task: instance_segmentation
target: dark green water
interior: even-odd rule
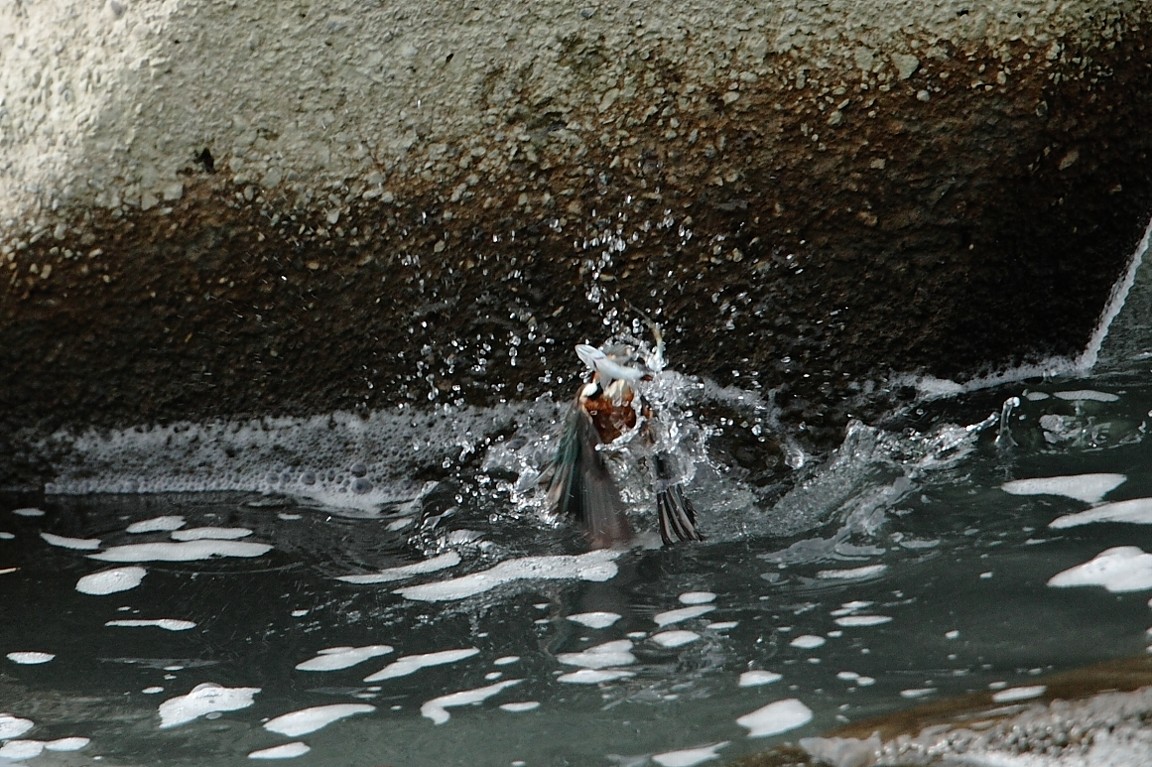
[[[159,483],[189,487],[197,475],[188,465],[168,466],[161,441],[123,435],[102,455],[137,455],[129,469],[69,473],[56,488],[81,494],[8,495],[0,499],[0,713],[4,756],[35,764],[232,765],[260,763],[250,755],[282,746],[283,763],[315,765],[646,765],[713,763],[921,702],[971,692],[1031,686],[1050,672],[1147,652],[1152,568],[1134,554],[1120,566],[1125,592],[1094,585],[1056,587],[1048,580],[1118,546],[1152,551],[1148,524],[1109,521],[1053,529],[1053,520],[1111,502],[1152,497],[1151,361],[1138,359],[1095,372],[925,400],[908,431],[854,426],[839,451],[823,463],[800,469],[802,479],[783,499],[765,491],[714,452],[690,485],[708,541],[659,549],[650,513],[637,511],[640,546],[615,552],[586,554],[576,532],[547,522],[531,499],[510,491],[548,423],[483,444],[480,426],[446,455],[476,455],[448,479],[381,482],[373,466],[350,468],[346,445],[315,459],[332,465],[329,490],[366,478],[373,488],[305,503],[267,490],[284,489],[286,468],[264,447],[307,425],[287,423],[245,438],[255,457],[225,483],[220,464],[201,455],[201,488],[264,477],[251,492],[144,493]],[[83,593],[83,577],[126,567],[122,592]],[[470,413],[472,424],[553,418],[554,411]],[[1027,496],[1008,492],[1014,479],[1080,477]],[[361,451],[402,433],[369,426],[347,440]],[[79,751],[37,750],[36,743],[75,748],[67,736],[90,739]],[[994,416],[1011,396],[1021,398],[1002,428]],[[430,428],[415,448],[433,449],[438,432]],[[340,580],[385,572],[375,583]],[[647,505],[640,486],[628,490],[639,507]],[[313,717],[276,718],[318,706]],[[331,500],[361,498],[350,510]],[[422,563],[436,571],[392,570]],[[91,493],[112,486],[137,493]]]

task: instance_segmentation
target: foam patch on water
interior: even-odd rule
[[[302,742],[293,742],[258,750],[248,754],[248,759],[261,760],[271,760],[295,758],[309,753],[311,749],[308,745]]]
[[[1055,587],[1101,586],[1110,592],[1123,592],[1140,591],[1152,589],[1152,556],[1134,546],[1124,546],[1107,549],[1088,562],[1068,569],[1050,578],[1046,584]]]
[[[849,615],[840,617],[834,619],[835,623],[843,627],[867,627],[885,624],[892,620],[891,616],[877,615]]]
[[[535,556],[506,560],[487,570],[447,580],[399,589],[393,592],[408,599],[419,601],[447,601],[458,600],[477,595],[516,581],[527,580],[576,580],[603,582],[612,579],[617,573],[617,566],[614,561],[623,551],[606,549],[593,551],[580,555]]]
[[[859,686],[866,687],[875,684],[876,680],[872,677],[862,675],[857,672],[847,671],[842,671],[837,673],[837,678],[843,681],[855,683]]]
[[[499,682],[485,687],[461,691],[437,697],[424,703],[421,707],[421,714],[438,725],[447,722],[450,717],[447,708],[478,704],[523,681],[521,678]]]
[[[797,637],[790,642],[790,646],[802,649],[814,649],[823,646],[826,642],[825,638],[813,635],[803,635]]]
[[[1120,398],[1116,395],[1110,393],[1093,390],[1074,390],[1053,392],[1053,396],[1057,398],[1069,401],[1092,401],[1106,403],[1117,402]]]
[[[244,538],[253,534],[252,529],[240,528],[210,527],[191,528],[173,531],[170,536],[173,540],[182,542],[208,539],[215,540],[234,540]]]
[[[339,412],[305,418],[273,418],[135,427],[117,431],[91,430],[78,436],[61,430],[46,441],[65,450],[55,467],[57,474],[45,489],[51,494],[214,492],[239,491],[285,495],[329,507],[375,512],[384,505],[411,502],[424,484],[410,479],[460,462],[508,433],[518,423],[554,419],[556,405],[520,403],[483,408],[442,405],[425,411],[402,407],[366,414]]]
[[[753,738],[773,736],[802,726],[813,719],[813,712],[798,699],[786,699],[769,704],[737,719],[737,724],[750,730],[748,736]]]
[[[375,584],[403,580],[416,576],[435,572],[457,566],[462,561],[458,552],[450,551],[445,553],[417,563],[385,569],[375,573],[355,575],[338,576],[338,580],[354,584]]]
[[[741,673],[737,686],[744,687],[760,686],[775,683],[783,678],[781,674],[769,671],[761,670],[752,670]]]
[[[317,731],[337,721],[356,715],[370,713],[376,710],[374,706],[367,704],[332,704],[298,710],[273,718],[264,724],[264,729],[290,737],[297,737]]]
[[[567,619],[590,628],[597,629],[602,629],[610,627],[620,620],[622,616],[618,613],[602,611],[589,612],[576,614],[567,616]]]
[[[228,557],[251,558],[262,556],[272,549],[271,545],[238,541],[214,540],[205,539],[183,542],[158,542],[115,546],[96,554],[87,555],[93,559],[112,562],[151,562],[156,561],[183,562],[210,559],[214,557]]]
[[[0,740],[7,740],[17,738],[30,730],[35,726],[33,721],[5,713],[0,713]]]
[[[682,593],[678,597],[679,602],[686,605],[692,605],[707,604],[715,601],[717,595],[711,592],[695,591]]]
[[[558,661],[567,665],[574,665],[589,669],[601,669],[614,666],[629,665],[636,662],[636,658],[632,651],[634,644],[629,640],[623,639],[603,643],[589,648],[581,652],[573,653],[560,653],[556,656]]]
[[[850,580],[871,578],[879,575],[885,572],[889,566],[882,564],[875,565],[869,565],[853,568],[821,570],[817,572],[817,578],[821,579],[836,580]]]
[[[1086,474],[1012,480],[1001,485],[1001,489],[1010,494],[1017,495],[1055,495],[1069,497],[1088,503],[1098,503],[1110,492],[1127,480],[1124,474],[1104,473]]]
[[[35,518],[44,516],[47,513],[42,509],[31,507],[24,508],[20,508],[12,510],[12,514],[28,518]]]
[[[677,648],[695,642],[701,638],[699,634],[693,631],[681,630],[671,630],[653,634],[650,639],[658,645],[671,649]]]
[[[998,691],[992,695],[992,700],[997,703],[1005,703],[1036,698],[1044,694],[1048,688],[1044,685],[1033,685],[1031,686],[1016,687]]]
[[[43,752],[44,748],[43,742],[35,740],[12,740],[0,745],[0,759],[11,760],[36,758]]]
[[[1049,526],[1055,529],[1069,528],[1092,523],[1105,523],[1152,524],[1152,497],[1135,499],[1105,504],[1086,511],[1062,516],[1052,521]]]
[[[167,515],[131,523],[126,529],[126,532],[133,534],[140,534],[158,532],[169,532],[177,530],[186,524],[184,517],[175,515]]]
[[[404,656],[375,673],[365,678],[365,682],[370,683],[408,675],[427,667],[455,663],[479,654],[479,650],[475,648],[463,648],[429,653]]]
[[[11,662],[23,665],[37,665],[47,663],[56,657],[54,654],[35,651],[17,651],[8,653],[6,656]]]
[[[537,701],[523,701],[519,702],[506,703],[499,706],[501,710],[512,713],[521,713],[531,711],[539,708],[541,704]]]
[[[730,744],[730,741],[723,741],[714,744],[687,749],[656,754],[652,755],[652,761],[661,767],[692,767],[719,758],[719,751]]]
[[[585,668],[575,672],[559,675],[556,680],[561,683],[590,685],[604,683],[632,677],[634,673],[629,671],[617,669],[591,669]]]
[[[260,692],[260,688],[228,688],[212,683],[204,683],[197,686],[186,695],[169,699],[160,704],[158,711],[161,719],[160,727],[164,729],[186,724],[209,714],[243,709],[253,705],[255,695]]]
[[[102,571],[84,576],[79,579],[76,586],[76,590],[82,593],[93,595],[105,595],[130,590],[138,587],[147,573],[143,567],[121,567]]]
[[[699,604],[687,607],[675,609],[659,613],[653,616],[653,620],[657,625],[662,627],[698,617],[713,611],[717,608],[713,605],[709,604]]]
[[[127,627],[131,628],[142,627],[153,627],[175,632],[189,630],[196,627],[196,622],[184,620],[164,618],[160,619],[119,619],[106,621],[104,625],[108,627]]]
[[[323,649],[313,658],[297,664],[295,668],[302,671],[333,671],[348,668],[363,662],[369,659],[393,652],[394,648],[388,645],[373,645],[358,647],[336,647]]]
[[[99,539],[79,539],[66,537],[44,532],[40,532],[40,536],[43,540],[51,545],[72,550],[96,550],[100,548],[101,542]]]

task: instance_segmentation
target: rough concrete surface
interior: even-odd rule
[[[671,362],[680,369],[775,392],[786,418],[813,430],[841,428],[847,397],[893,369],[961,375],[979,367],[1080,348],[1151,212],[1152,8],[1140,0],[1045,0],[973,3],[955,0],[632,3],[240,3],[143,0],[77,4],[61,1],[0,7],[0,394],[5,430],[375,407],[405,401],[538,396],[577,367],[571,344],[602,339],[613,309],[641,308],[669,327]]]
[[[789,745],[735,761],[731,767],[910,767],[1000,765],[1026,765],[1030,767],[1143,767],[1152,751],[1152,733],[1146,724],[1152,712],[1152,661],[1145,657],[1112,661],[1037,679],[1036,684],[1004,691],[979,693],[941,700],[844,726],[826,737],[802,738],[796,746]]]

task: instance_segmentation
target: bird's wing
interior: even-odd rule
[[[600,452],[595,449],[600,442],[591,418],[582,407],[573,406],[567,416],[555,455],[545,475],[548,482],[548,501],[555,514],[572,516],[582,525],[594,546],[607,547],[630,540],[632,532],[619,491]]]

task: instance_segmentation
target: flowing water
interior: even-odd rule
[[[10,492],[0,503],[0,764],[239,765],[268,760],[307,765],[664,765],[715,763],[929,701],[991,689],[1004,703],[1038,696],[1051,673],[1146,653],[1150,640],[1152,485],[1152,349],[1139,318],[1122,313],[1093,366],[1028,378],[1023,372],[968,387],[919,380],[920,399],[882,424],[853,423],[833,454],[816,459],[776,427],[770,400],[672,373],[659,377],[649,394],[666,406],[674,448],[695,468],[688,484],[707,541],[661,548],[646,480],[615,455],[639,535],[631,547],[589,552],[577,530],[548,518],[533,479],[553,446],[566,393],[491,410],[448,405],[415,411],[152,428],[71,437],[48,493]],[[722,446],[735,431],[746,439],[739,461]]]

